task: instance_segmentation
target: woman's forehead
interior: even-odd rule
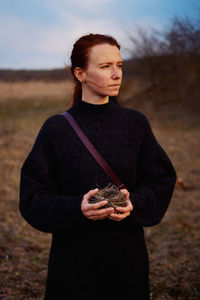
[[[123,61],[122,60],[119,48],[118,50],[118,47],[108,44],[100,44],[102,45],[97,45],[92,47],[89,54],[89,62],[97,64],[105,62],[119,61]]]

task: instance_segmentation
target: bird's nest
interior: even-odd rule
[[[106,205],[100,208],[101,209],[109,207],[113,207],[115,213],[121,213],[115,209],[117,208],[115,207],[125,207],[127,203],[126,202],[126,198],[124,194],[122,193],[118,187],[110,183],[107,187],[104,188],[99,190],[95,195],[90,198],[89,203],[93,204],[102,201],[107,200],[108,202]]]

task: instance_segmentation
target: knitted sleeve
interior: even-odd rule
[[[168,207],[173,192],[176,179],[176,173],[172,164],[170,160],[167,155],[162,148],[158,143],[155,138],[148,121],[146,119],[146,134],[143,141],[140,151],[137,170],[137,187],[131,193],[130,197],[134,207],[131,216],[137,224],[144,226],[152,226],[158,224],[161,220],[165,213]]]
[[[28,223],[37,229],[46,232],[51,232],[51,233],[64,230],[69,229],[75,224],[78,226],[85,222],[85,218],[82,213],[80,205],[81,201],[80,196],[75,197],[58,194],[58,190],[56,187],[54,154],[52,150],[51,145],[48,140],[49,131],[48,128],[48,123],[46,120],[37,137],[33,148],[24,163],[21,170],[20,191],[20,203],[19,207],[22,215]]]

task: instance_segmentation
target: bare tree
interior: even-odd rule
[[[131,52],[132,60],[130,60],[130,66],[135,67],[134,61],[139,61],[138,65],[142,71],[140,73],[143,78],[146,77],[151,86],[151,88],[158,91],[158,97],[160,98],[162,92],[162,99],[166,98],[167,101],[173,99],[182,103],[188,103],[188,109],[193,107],[195,112],[199,111],[200,87],[199,83],[200,81],[200,17],[196,20],[192,20],[186,17],[174,17],[168,29],[160,31],[156,31],[155,29],[144,29],[140,27],[136,27],[135,33],[128,31],[128,38],[132,45],[130,52]],[[166,96],[162,91],[166,92]]]
[[[199,60],[200,54],[200,22],[195,21],[197,22],[191,20],[186,17],[182,18],[179,18],[175,17],[172,23],[170,30],[167,31],[164,35],[164,36],[166,40],[166,49],[169,53],[188,57],[192,59],[192,60],[196,60],[200,62]]]
[[[137,60],[143,65],[143,70],[145,70],[145,74],[144,74],[151,83],[152,87],[156,86],[158,82],[157,74],[159,74],[160,64],[158,57],[164,53],[165,49],[165,41],[163,41],[163,37],[159,32],[152,28],[149,32],[143,28],[136,26],[135,31],[134,29],[135,34],[134,35],[129,31],[127,31],[128,38],[132,45],[132,48],[128,50],[131,54],[132,59]]]

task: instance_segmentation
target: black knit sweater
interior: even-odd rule
[[[81,212],[81,202],[84,194],[97,187],[104,188],[112,181],[98,164],[79,139],[63,115],[55,115],[47,119],[43,125],[38,135],[33,148],[24,163],[21,172],[20,197],[20,211],[26,221],[39,230],[53,233],[53,237],[50,256],[45,300],[65,299],[76,300],[114,300],[149,300],[149,285],[148,280],[149,268],[148,255],[144,238],[143,226],[153,226],[161,220],[169,204],[172,194],[176,177],[174,169],[168,157],[156,140],[145,116],[136,110],[122,107],[118,104],[115,98],[110,98],[108,103],[100,105],[89,104],[79,99],[69,111],[94,145],[129,190],[133,208],[130,216],[119,222],[108,219],[95,221],[87,219]]]
[[[47,232],[70,232],[76,226],[79,232],[88,228],[93,231],[116,230],[130,230],[145,226],[152,226],[160,222],[169,204],[172,194],[176,177],[174,169],[167,155],[155,139],[148,121],[143,114],[133,109],[125,108],[119,105],[115,98],[110,97],[108,103],[100,105],[91,104],[78,99],[77,103],[68,110],[91,141],[118,176],[128,188],[134,208],[130,216],[120,222],[109,220],[93,221],[86,219],[82,213],[80,205],[84,194],[97,187],[103,188],[109,184],[111,180],[94,159],[76,135],[71,127],[62,115],[55,115],[47,119],[40,130],[32,150],[25,161],[21,171],[20,198],[20,210],[26,221],[39,230]]]

